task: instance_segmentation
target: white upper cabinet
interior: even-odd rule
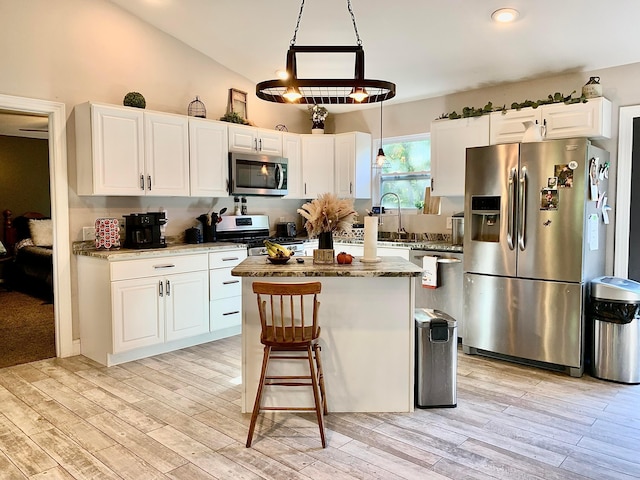
[[[144,111],[136,108],[86,103],[75,108],[78,195],[104,195],[127,196],[153,195],[160,196],[189,196],[189,166],[188,121],[184,116]]]
[[[484,116],[451,120],[438,120],[431,123],[431,194],[435,196],[464,196],[466,152],[467,147],[485,146],[489,144],[489,116]]]
[[[144,162],[144,136],[143,113],[140,109],[87,103],[75,106],[77,177],[77,194],[82,195],[144,195]]]
[[[302,163],[301,152],[301,138],[299,134],[285,132],[282,136],[283,150],[283,157],[288,158],[287,169],[287,180],[288,194],[283,198],[297,199],[304,198],[303,193]]]
[[[303,198],[311,199],[316,198],[321,194],[334,191],[334,135],[303,134],[301,137],[301,145],[303,192],[302,193]]]
[[[490,114],[490,144],[515,143],[520,142],[523,138],[525,130],[523,122],[529,121],[541,123],[541,109],[525,108],[520,110],[510,110],[503,112],[494,112]]]
[[[339,198],[356,198],[367,199],[371,198],[371,135],[367,133],[357,132],[348,133],[335,135],[335,155],[334,164],[335,186],[334,191]]]
[[[145,194],[156,196],[189,196],[189,145],[188,118],[184,116],[153,112],[144,112],[144,118],[145,130],[144,134],[145,144]]]
[[[505,112],[491,112],[490,139],[491,144],[521,142],[525,130],[523,122],[528,121],[535,121],[544,126],[544,139],[555,139],[576,137],[611,138],[611,102],[603,97],[590,99],[585,103],[566,104],[560,103],[540,106],[535,109],[530,107],[519,110],[509,110]]]
[[[571,105],[558,104],[546,105],[542,107],[542,122],[546,127],[545,139],[552,139],[578,137],[601,138],[611,138],[611,115],[612,109],[611,102],[601,96],[600,98],[589,99],[586,103],[570,104]]]
[[[229,151],[234,152],[272,155],[277,156],[282,156],[283,149],[282,140],[282,133],[279,131],[264,129],[243,125],[229,124],[228,128],[229,140]]]
[[[228,196],[228,144],[227,123],[190,117],[189,122],[190,175],[190,193],[192,197],[221,197]]]

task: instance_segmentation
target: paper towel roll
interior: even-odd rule
[[[368,216],[364,218],[364,248],[363,259],[371,260],[376,259],[377,253],[378,220],[378,216]]]

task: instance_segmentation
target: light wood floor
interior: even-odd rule
[[[0,370],[0,479],[117,479],[327,479],[525,479],[640,479],[640,387],[609,383],[586,376],[576,379],[560,374],[459,353],[457,408],[421,410],[411,414],[329,414],[326,418],[328,449],[321,449],[317,428],[311,416],[289,414],[261,417],[252,449],[244,448],[250,415],[240,413],[240,337],[236,337],[106,369],[83,357],[47,360]]]

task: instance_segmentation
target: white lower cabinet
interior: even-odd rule
[[[210,330],[214,332],[232,328],[240,329],[242,320],[242,290],[241,277],[233,277],[230,271],[247,257],[246,248],[240,249],[222,252],[213,252],[209,254],[209,293],[210,303],[209,307],[210,315]]]
[[[205,333],[209,330],[207,297],[208,291],[208,281],[206,271],[201,271],[157,277],[116,281],[111,284],[113,308],[114,334],[114,352],[116,353]]]
[[[159,256],[141,254],[137,259],[117,260],[117,254],[108,259],[78,255],[78,287],[81,353],[102,364],[109,366],[229,336],[240,332],[241,314],[240,304],[241,286],[238,278],[230,276],[231,269],[246,257],[246,248],[232,247],[228,250]]]

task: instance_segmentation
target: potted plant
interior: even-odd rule
[[[308,107],[309,112],[312,123],[312,133],[324,133],[325,120],[328,115],[328,111],[325,107],[317,105],[313,105]]]

